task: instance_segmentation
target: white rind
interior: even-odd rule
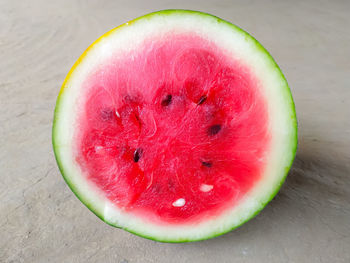
[[[65,85],[56,107],[55,123],[53,131],[55,154],[66,180],[80,199],[92,210],[110,224],[123,228],[143,236],[162,241],[190,241],[203,239],[223,233],[245,222],[263,208],[279,188],[294,157],[296,144],[296,122],[293,102],[285,79],[272,59],[252,37],[234,26],[215,17],[201,13],[182,11],[165,11],[150,15],[123,26],[111,32],[107,37],[103,38],[91,47],[84,58],[77,66]],[[226,51],[227,56],[233,56],[250,69],[260,82],[260,87],[268,102],[268,109],[270,120],[269,127],[272,138],[270,155],[266,157],[268,162],[262,178],[252,190],[242,199],[238,205],[227,210],[217,217],[209,219],[200,223],[184,225],[160,225],[135,216],[120,209],[111,203],[99,190],[84,179],[83,173],[75,160],[73,150],[73,139],[75,123],[75,117],[78,113],[79,100],[83,92],[80,88],[83,82],[90,71],[108,58],[112,53],[122,55],[141,44],[143,39],[152,35],[161,35],[173,30],[180,32],[194,32],[204,38],[208,38],[219,47]]]

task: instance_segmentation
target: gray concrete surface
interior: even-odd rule
[[[207,1],[181,0],[176,2],[155,0],[149,1],[47,1],[43,0],[23,1],[1,0],[0,5],[0,226],[0,262],[209,262],[350,262],[350,28],[350,1],[344,1]],[[300,127],[299,147],[296,160],[286,182],[278,196],[253,220],[236,230],[218,238],[202,242],[186,244],[165,244],[147,240],[106,225],[88,210],[70,191],[60,175],[55,162],[51,145],[51,128],[55,100],[64,78],[73,63],[89,44],[106,31],[124,22],[146,13],[165,8],[187,8],[210,12],[235,23],[254,35],[273,55],[285,73],[294,95]]]

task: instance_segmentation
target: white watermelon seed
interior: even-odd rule
[[[118,118],[120,118],[120,115],[118,111],[116,109],[115,113]]]
[[[184,206],[186,202],[185,199],[181,198],[177,199],[175,202],[174,201],[172,205],[175,207],[180,207]]]
[[[213,189],[213,185],[203,184],[201,184],[200,189],[200,191],[204,192],[208,192],[212,190]]]

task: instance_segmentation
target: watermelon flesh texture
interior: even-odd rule
[[[75,133],[75,157],[87,180],[101,191],[111,202],[122,210],[158,224],[181,224],[194,223],[218,216],[229,207],[235,206],[254,185],[260,180],[265,168],[265,158],[269,150],[270,143],[269,122],[266,101],[260,89],[259,82],[243,63],[225,55],[225,51],[219,48],[208,40],[192,34],[172,34],[163,37],[146,39],[141,48],[120,56],[113,56],[93,69],[84,82],[82,90],[86,92],[77,118],[78,128]]]

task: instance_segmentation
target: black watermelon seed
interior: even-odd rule
[[[137,148],[134,153],[134,154],[133,158],[134,162],[138,162],[141,157],[142,150],[143,149]]]
[[[212,162],[208,161],[202,161],[202,165],[209,168],[212,167]]]
[[[207,98],[206,94],[205,96],[204,94],[203,97],[202,95],[197,103],[199,105],[203,104],[206,100]]]
[[[217,125],[213,125],[208,128],[208,135],[213,136],[217,134],[221,129],[221,125],[219,124],[215,124]]]
[[[166,99],[162,100],[161,104],[162,106],[166,106],[170,105],[170,104],[172,100],[172,96],[173,95],[169,94],[164,98]]]
[[[139,123],[140,125],[141,123],[140,119],[137,113],[135,112],[134,111],[134,115],[136,119]]]

